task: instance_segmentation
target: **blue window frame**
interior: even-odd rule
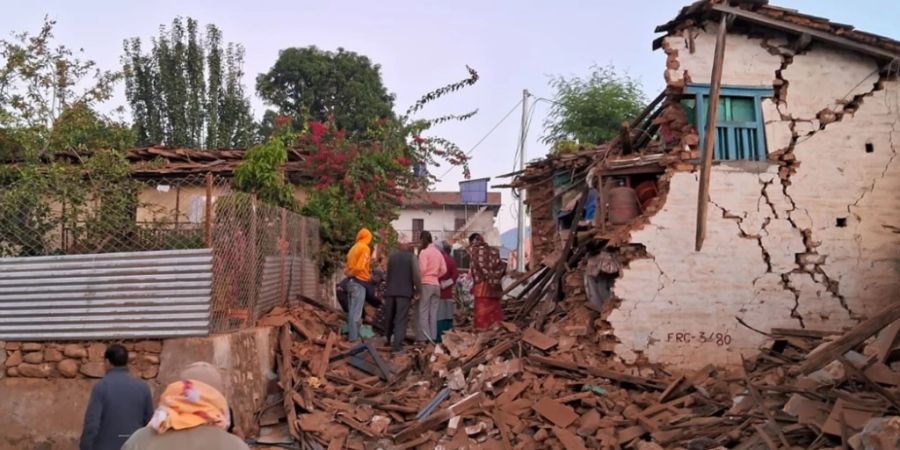
[[[762,98],[773,97],[774,91],[770,88],[744,87],[728,87],[722,86],[720,94],[714,153],[714,160],[749,160],[764,161],[767,157],[764,121],[762,116],[761,105]],[[710,85],[689,85],[686,92],[693,95],[682,100],[682,104],[688,116],[689,121],[697,127],[702,147],[704,141],[706,118]]]

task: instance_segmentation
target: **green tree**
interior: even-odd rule
[[[255,141],[255,131],[249,100],[241,83],[244,52],[242,46],[230,43],[223,47],[221,31],[213,25],[208,25],[203,35],[196,20],[175,18],[169,28],[162,26],[149,51],[145,54],[140,38],[132,38],[124,41],[124,55],[122,59],[126,81],[126,94],[131,109],[138,141],[142,145],[158,144],[199,148],[247,147]]]
[[[574,140],[586,144],[598,144],[612,139],[619,131],[622,122],[634,117],[641,111],[646,102],[640,83],[626,74],[619,75],[613,66],[602,67],[594,66],[591,73],[584,78],[559,76],[552,79],[550,85],[556,90],[555,101],[545,122],[545,134],[542,138],[542,142],[558,147],[566,141]]]
[[[46,20],[38,34],[14,33],[12,40],[0,40],[0,160],[19,164],[0,166],[0,256],[37,255],[60,251],[60,238],[52,234],[63,228],[82,243],[87,241],[81,237],[89,235],[98,243],[109,243],[111,234],[134,226],[135,189],[127,161],[120,150],[133,145],[133,136],[129,127],[98,114],[95,107],[109,98],[119,73],[100,70],[94,63],[54,41],[53,36],[54,21]],[[54,156],[64,152],[78,161],[77,165],[58,161]]]
[[[54,21],[45,18],[40,31],[36,35],[25,32],[14,34],[11,40],[0,40],[0,136],[0,141],[17,140],[19,145],[0,148],[0,159],[19,159],[36,156],[47,149],[49,130],[62,112],[71,105],[81,105],[90,108],[110,97],[114,86],[120,77],[119,73],[99,69],[94,61],[82,57],[64,45],[56,44],[53,33]]]
[[[415,173],[412,166],[421,163],[435,165],[442,163],[462,166],[464,173],[468,175],[468,156],[450,141],[437,137],[425,137],[422,133],[441,123],[456,120],[465,120],[473,116],[477,110],[465,114],[415,120],[411,117],[432,101],[476,83],[479,77],[476,71],[468,67],[469,77],[426,93],[401,116],[389,118],[371,117],[372,126],[354,139],[348,139],[348,132],[339,127],[334,117],[324,122],[312,120],[304,123],[301,133],[291,133],[291,117],[269,110],[267,122],[273,131],[266,144],[253,147],[236,171],[236,185],[239,190],[254,193],[266,201],[297,211],[290,186],[285,183],[283,167],[288,157],[287,149],[304,155],[306,174],[314,180],[315,185],[300,212],[319,219],[322,244],[319,254],[322,272],[329,275],[339,266],[343,256],[352,244],[359,228],[365,226],[390,239],[393,231],[390,225],[407,195],[428,188],[434,180],[433,176],[422,176]]]
[[[69,106],[54,122],[49,135],[49,149],[54,152],[73,150],[95,151],[100,150],[125,150],[134,146],[135,142],[134,132],[127,124],[113,121],[103,117],[86,105],[81,103]]]
[[[301,124],[308,120],[325,121],[334,120],[339,128],[353,134],[364,132],[379,118],[393,117],[393,95],[389,93],[383,84],[379,65],[372,63],[368,57],[340,48],[335,52],[325,51],[311,46],[304,48],[288,48],[281,51],[277,60],[270,70],[257,77],[257,92],[261,98],[277,109],[277,113],[295,118]]]

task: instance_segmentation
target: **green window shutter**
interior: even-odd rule
[[[750,160],[761,161],[767,158],[764,127],[760,104],[762,98],[773,96],[773,90],[762,88],[722,87],[720,94],[714,154],[715,160]],[[681,102],[688,116],[693,118],[692,123],[699,124],[701,146],[704,141],[706,114],[708,106],[709,85],[692,85],[688,87],[687,92],[694,95],[694,99],[686,99]],[[698,108],[691,108],[690,105],[702,105]]]

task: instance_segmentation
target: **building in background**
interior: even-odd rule
[[[501,192],[487,192],[487,178],[460,183],[461,191],[441,191],[421,192],[413,195],[402,208],[397,219],[391,224],[402,240],[404,238],[413,242],[418,241],[422,231],[429,231],[436,241],[447,240],[454,242],[464,240],[471,234],[476,232],[482,234],[490,245],[501,246],[499,231],[496,226],[496,218],[501,206]]]

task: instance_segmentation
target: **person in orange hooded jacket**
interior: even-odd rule
[[[352,342],[358,340],[367,289],[371,279],[371,244],[373,237],[372,233],[366,228],[361,228],[357,235],[356,241],[347,254],[345,273],[350,279],[348,286],[350,297],[349,311],[347,316],[348,340]]]

